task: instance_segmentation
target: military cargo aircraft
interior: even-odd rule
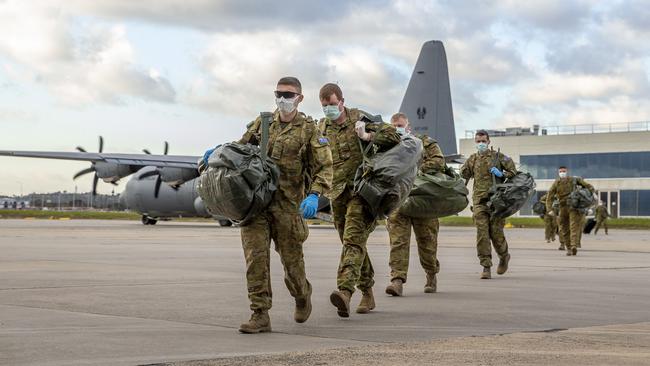
[[[92,191],[95,195],[99,178],[107,183],[116,184],[120,179],[133,175],[126,185],[121,198],[126,207],[141,214],[143,225],[155,225],[158,220],[179,217],[199,217],[214,218],[223,226],[233,225],[228,219],[212,215],[197,193],[198,162],[201,156],[168,155],[169,144],[165,142],[164,154],[156,155],[145,149],[142,154],[103,153],[104,141],[100,136],[98,153],[89,152],[79,146],[76,152],[23,151],[0,151],[1,156],[73,160],[90,162],[91,166],[75,174],[74,178],[94,172]],[[452,107],[447,62],[443,44],[439,41],[428,41],[423,45],[399,111],[407,114],[414,133],[422,133],[437,139],[449,162],[458,159]],[[323,198],[319,203],[319,211],[329,211],[329,202]]]

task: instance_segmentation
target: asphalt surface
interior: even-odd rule
[[[306,324],[293,323],[293,302],[284,285],[278,254],[272,253],[274,304],[271,315],[274,334],[242,335],[235,330],[249,315],[245,286],[243,257],[237,228],[221,228],[214,224],[168,223],[145,227],[136,222],[0,220],[0,365],[133,365],[209,359],[236,360],[238,356],[267,357],[271,354],[371,347],[390,347],[401,343],[416,346],[425,342],[447,342],[464,337],[650,322],[650,233],[646,231],[610,231],[610,236],[585,236],[582,249],[577,257],[567,257],[553,244],[544,243],[542,229],[507,229],[512,257],[510,272],[487,281],[478,279],[480,269],[474,247],[474,231],[470,228],[441,227],[439,254],[442,269],[437,294],[423,294],[424,274],[417,259],[417,251],[412,247],[410,275],[403,298],[392,298],[382,294],[388,279],[388,242],[386,230],[379,229],[370,237],[369,250],[376,272],[377,309],[369,315],[354,315],[348,319],[339,319],[327,296],[334,288],[340,245],[334,229],[314,226],[305,247],[308,277],[314,288],[312,317]],[[354,294],[354,306],[360,295]],[[535,343],[522,342],[534,348]]]

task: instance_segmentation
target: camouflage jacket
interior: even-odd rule
[[[503,172],[504,176],[503,178],[496,177],[496,183],[502,183],[504,179],[513,177],[517,172],[514,162],[507,156],[491,149],[483,153],[475,153],[470,156],[461,168],[460,172],[462,177],[467,180],[474,178],[473,189],[473,205],[484,204],[489,200],[490,192],[493,186],[492,174],[490,173],[490,169],[495,166]]]
[[[604,220],[608,218],[609,216],[609,214],[606,207],[604,205],[600,205],[596,208],[595,215],[596,219],[599,220]]]
[[[415,135],[423,142],[423,155],[422,160],[420,164],[419,170],[426,174],[433,174],[444,170],[445,164],[444,156],[436,140],[429,137],[425,135]]]
[[[362,111],[352,108],[345,108],[346,118],[345,122],[339,125],[327,118],[320,120],[319,124],[319,128],[323,135],[329,140],[332,154],[334,173],[331,191],[326,196],[332,200],[336,199],[345,191],[346,187],[352,188],[355,175],[357,168],[363,163],[363,152],[361,149],[366,147],[367,143],[360,140],[354,130],[355,124],[361,117]],[[386,123],[366,123],[366,132],[374,132],[373,142],[376,151],[385,151],[398,144],[402,140],[394,127]]]
[[[267,147],[268,156],[275,162],[280,171],[280,178],[279,189],[289,201],[297,205],[303,200],[307,193],[314,192],[325,195],[331,187],[333,173],[332,168],[332,157],[328,140],[322,136],[312,118],[300,112],[296,116],[293,121],[283,124],[280,121],[279,111],[276,111],[269,129],[269,139]],[[247,125],[247,130],[238,143],[259,145],[261,140],[261,116]]]
[[[547,195],[547,210],[548,212],[549,203],[552,203],[554,199],[558,200],[561,206],[567,206],[569,196],[573,190],[575,185],[579,185],[586,188],[594,194],[594,187],[585,181],[580,177],[568,177],[566,178],[557,178],[552,185]]]

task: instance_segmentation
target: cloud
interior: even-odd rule
[[[122,103],[125,97],[131,97],[160,102],[173,102],[175,98],[175,91],[169,81],[152,70],[143,69],[136,64],[133,48],[126,36],[126,28],[120,25],[107,26],[93,25],[83,26],[73,31],[72,20],[61,8],[40,3],[36,5],[15,1],[5,1],[0,12],[0,56],[14,63],[17,67],[7,66],[7,70],[20,69],[23,78],[27,75],[33,83],[44,85],[58,100],[71,105],[84,105],[97,102],[110,103]]]

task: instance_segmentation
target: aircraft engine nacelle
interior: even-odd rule
[[[94,165],[94,169],[98,177],[108,183],[116,182],[122,178],[134,173],[129,165],[101,162],[96,162]]]
[[[176,186],[180,185],[197,177],[199,172],[188,169],[167,167],[159,168],[161,180],[171,186]]]

